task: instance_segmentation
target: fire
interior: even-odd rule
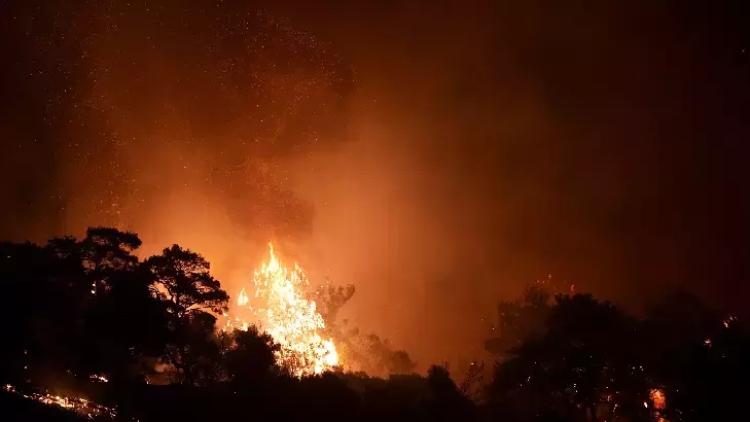
[[[243,287],[239,293],[237,300],[238,307],[251,310],[262,328],[281,346],[276,356],[277,362],[297,376],[319,374],[339,365],[339,357],[335,346],[331,339],[325,337],[325,324],[321,314],[317,311],[315,302],[306,298],[305,292],[309,283],[302,269],[296,264],[291,268],[282,265],[276,256],[273,245],[269,243],[269,261],[254,272],[253,282],[255,289],[254,299],[263,305],[254,308],[250,304],[251,300]],[[248,324],[242,319],[227,320],[230,327],[247,330]]]
[[[649,395],[655,409],[662,410],[666,408],[666,398],[663,390],[659,389],[651,389]]]
[[[44,391],[40,392],[24,393],[20,391],[13,385],[7,384],[2,387],[6,392],[16,394],[27,399],[39,402],[49,406],[58,407],[76,413],[89,419],[106,419],[113,420],[117,418],[117,413],[115,409],[100,405],[86,399],[75,397],[69,397],[52,394]]]
[[[108,383],[109,381],[105,376],[101,375],[90,375],[89,378],[90,379],[93,381],[97,382]]]

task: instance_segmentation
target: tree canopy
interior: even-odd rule
[[[690,292],[676,291],[648,307],[642,315],[631,315],[610,302],[546,281],[531,283],[518,299],[499,304],[497,329],[486,345],[497,357],[492,375],[481,386],[483,364],[474,362],[459,384],[446,365],[432,365],[425,375],[414,374],[416,364],[406,351],[396,349],[380,336],[363,333],[337,318],[340,309],[355,295],[354,286],[324,285],[312,295],[341,354],[360,364],[359,372],[336,371],[298,378],[277,364],[278,343],[260,327],[251,326],[245,331],[217,330],[217,316],[226,311],[229,297],[211,271],[210,265],[201,254],[174,245],[142,261],[135,254],[142,243],[136,234],[105,227],[89,228],[84,238],[60,237],[41,244],[0,242],[0,285],[7,301],[0,309],[4,340],[0,346],[0,384],[12,386],[0,399],[19,391],[29,397],[42,397],[40,390],[62,395],[77,394],[117,408],[120,420],[160,421],[168,419],[197,420],[271,416],[291,420],[380,420],[637,421],[682,421],[724,420],[743,411],[744,383],[750,373],[750,339],[742,318],[711,308]]]

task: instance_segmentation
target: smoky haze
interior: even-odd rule
[[[422,363],[476,357],[494,319],[497,300],[513,298],[527,281],[551,275],[630,306],[639,306],[658,290],[684,284],[717,301],[729,302],[748,273],[744,245],[741,140],[747,139],[747,59],[736,11],[718,6],[703,10],[651,5],[647,2],[603,2],[598,6],[544,2],[337,2],[249,4],[245,2],[172,2],[135,6],[122,1],[77,11],[23,2],[4,15],[4,56],[13,58],[2,91],[17,103],[3,115],[3,195],[13,206],[3,208],[3,237],[38,240],[61,233],[80,234],[87,225],[112,224],[140,233],[146,255],[175,242],[204,254],[232,296],[262,258],[267,240],[279,242],[282,254],[296,259],[314,278],[357,286],[357,294],[341,315],[410,351]]]

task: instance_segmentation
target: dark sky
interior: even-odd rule
[[[568,1],[371,1],[267,2],[162,0],[156,1],[65,2],[7,1],[0,5],[2,62],[0,129],[1,215],[0,237],[39,240],[66,232],[80,234],[87,225],[114,224],[140,232],[149,252],[176,241],[206,254],[230,291],[242,281],[242,273],[257,263],[260,245],[274,237],[313,274],[358,286],[349,316],[364,329],[376,331],[425,360],[455,359],[480,346],[496,301],[513,297],[525,282],[549,274],[634,308],[669,286],[683,284],[718,302],[735,307],[744,306],[748,275],[745,171],[750,131],[750,39],[746,28],[750,10],[740,2]]]

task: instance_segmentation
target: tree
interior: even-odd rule
[[[144,359],[161,356],[164,352],[169,335],[167,307],[152,294],[152,277],[142,266],[115,271],[107,276],[107,288],[96,296],[86,314],[86,330],[87,338],[83,345],[82,355],[87,357],[85,361],[88,374],[105,374],[110,382],[143,380],[144,374],[138,364]]]
[[[171,362],[180,362],[178,367],[181,371],[179,380],[191,385],[206,387],[228,380],[228,375],[226,365],[226,354],[231,346],[232,338],[226,333],[216,333],[215,328],[215,319],[211,314],[204,313],[195,316],[188,321],[187,325],[179,337],[175,337],[177,343],[167,346],[167,352]],[[184,343],[185,348],[181,348]]]
[[[339,286],[330,284],[326,284],[318,287],[313,293],[311,298],[316,302],[317,308],[324,320],[327,326],[331,327],[335,327],[337,323],[337,318],[339,310],[352,298],[355,292],[355,285]]]
[[[42,327],[44,322],[50,322],[48,300],[51,286],[46,282],[50,268],[51,256],[38,246],[31,243],[22,243],[0,242],[0,279],[6,302],[0,309],[0,319],[3,323],[3,345],[0,349],[0,379],[7,381],[14,382],[24,378],[24,369],[32,361],[41,358],[43,348],[38,333],[38,328]]]
[[[60,238],[54,238],[48,241],[44,248],[45,252],[49,254],[52,258],[50,264],[49,277],[48,281],[52,284],[61,285],[67,289],[65,297],[75,301],[77,304],[70,304],[71,307],[83,307],[90,300],[91,296],[94,292],[92,283],[88,276],[84,263],[84,252],[82,244],[75,237],[69,236],[65,236]]]
[[[647,380],[639,360],[640,346],[637,321],[608,302],[599,302],[589,295],[559,295],[547,320],[544,334],[536,339],[528,340],[520,346],[510,351],[512,358],[498,365],[490,390],[495,399],[513,400],[515,405],[526,406],[525,417],[537,416],[539,409],[556,409],[560,415],[569,417],[583,412],[592,421],[597,421],[602,414],[608,413],[613,417],[616,410],[632,412],[626,416],[634,420],[648,416],[641,405],[648,397]]]
[[[360,368],[369,374],[384,376],[395,374],[411,374],[416,366],[416,364],[405,350],[394,350],[388,340],[384,340],[374,334],[362,335],[357,331],[353,331],[350,335],[345,343],[349,355],[362,367]]]
[[[744,401],[744,389],[736,387],[743,384],[750,374],[750,338],[746,327],[736,318],[711,308],[693,294],[683,291],[676,291],[666,296],[658,303],[648,308],[643,330],[649,346],[648,365],[651,375],[657,381],[660,393],[665,399],[661,410],[667,419],[680,419],[684,421],[722,420],[743,411]]]
[[[185,382],[191,383],[195,381],[191,370],[194,363],[191,359],[196,355],[190,350],[199,347],[206,341],[210,341],[214,331],[216,318],[209,312],[220,313],[227,311],[229,298],[225,291],[221,290],[220,282],[210,274],[210,265],[201,255],[173,244],[172,248],[166,248],[161,255],[152,256],[145,261],[144,265],[154,277],[156,288],[152,291],[167,307],[169,326],[172,336],[166,355],[169,362],[179,371]]]
[[[210,274],[210,265],[201,255],[174,244],[171,248],[166,248],[161,255],[153,256],[146,260],[145,265],[153,274],[158,288],[158,294],[164,301],[169,302],[170,311],[174,316],[176,322],[180,323],[185,320],[208,311],[221,313],[227,310],[228,296],[225,291],[221,290],[220,282]]]
[[[485,366],[484,360],[479,362],[473,361],[462,371],[462,380],[458,387],[460,393],[464,396],[474,401],[478,401],[481,397],[481,392],[483,385]]]
[[[227,370],[231,382],[245,388],[258,386],[261,382],[266,381],[273,375],[279,374],[280,369],[276,364],[275,353],[279,351],[280,347],[268,333],[261,331],[253,324],[247,331],[235,330],[231,336],[232,346],[227,352],[226,357]]]
[[[498,306],[498,327],[493,327],[496,331],[496,336],[485,342],[485,349],[498,356],[505,356],[508,351],[519,346],[525,342],[539,338],[544,333],[546,321],[555,303],[555,294],[566,293],[564,285],[549,278],[536,281],[528,284],[519,298],[513,301],[503,301]]]
[[[6,308],[15,329],[19,334],[13,343],[19,348],[13,354],[22,353],[23,366],[29,376],[39,372],[59,378],[70,374],[87,378],[92,374],[105,373],[114,380],[122,378],[129,372],[128,367],[146,353],[159,349],[159,338],[164,336],[154,330],[164,325],[163,313],[150,292],[151,277],[138,270],[138,259],[132,253],[141,243],[136,234],[109,228],[98,227],[88,229],[86,238],[80,241],[69,236],[49,240],[43,248],[32,244],[4,244],[6,260],[2,262],[2,280],[6,288],[14,292],[15,306]],[[19,362],[17,356],[9,361]]]
[[[347,321],[339,324],[337,318],[339,311],[355,295],[355,285],[342,286],[329,284],[319,286],[309,297],[316,302],[317,308],[326,323],[326,328],[329,335],[334,338],[338,346],[346,353],[350,360],[358,363],[361,369],[371,374],[387,375],[392,374],[409,374],[414,371],[416,364],[405,350],[393,350],[389,341],[381,338],[374,334],[364,335],[356,328],[345,330]]]
[[[91,300],[91,287],[82,264],[82,254],[79,242],[73,236],[50,240],[43,248],[32,244],[27,244],[22,248],[25,259],[19,256],[15,282],[27,295],[21,307],[30,311],[27,339],[31,340],[24,348],[27,363],[26,367],[28,377],[48,376],[53,375],[60,379],[68,375],[68,371],[75,368],[82,360],[78,352],[81,350],[85,331],[85,314]]]
[[[85,238],[79,241],[69,236],[50,240],[42,250],[51,258],[46,285],[53,289],[47,296],[55,305],[55,315],[51,316],[49,325],[63,337],[46,343],[58,346],[57,356],[70,356],[59,368],[85,378],[92,374],[105,374],[114,383],[141,375],[130,370],[142,357],[160,354],[163,347],[165,321],[165,309],[152,294],[153,277],[138,265],[138,259],[133,253],[142,243],[135,233],[123,232],[113,228],[94,227],[88,229]]]
[[[98,291],[107,288],[111,278],[119,271],[131,269],[138,264],[138,258],[132,253],[143,244],[136,233],[124,232],[114,228],[100,227],[87,228],[86,236],[81,243],[83,265],[86,269],[91,280],[94,291]]]
[[[442,366],[434,365],[430,367],[427,373],[427,383],[430,392],[430,396],[428,401],[429,411],[432,420],[461,420],[465,421],[474,419],[472,409],[472,403],[460,390],[452,378],[449,372],[446,364]]]

